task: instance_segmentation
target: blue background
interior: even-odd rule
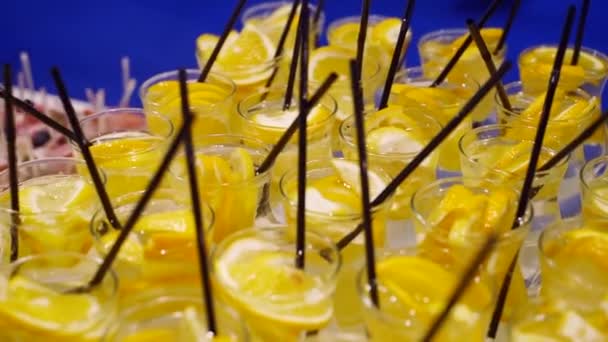
[[[140,83],[156,73],[181,67],[195,66],[194,49],[196,36],[205,32],[219,33],[237,0],[176,0],[172,1],[144,0],[67,1],[31,0],[4,0],[2,7],[0,63],[10,62],[17,68],[19,52],[23,50],[30,52],[37,87],[42,86],[55,91],[48,71],[52,65],[60,66],[72,97],[84,98],[84,87],[106,88],[109,105],[115,105],[121,94],[120,57],[130,55],[132,74]],[[520,12],[508,41],[508,56],[513,62],[524,48],[539,43],[556,43],[559,39],[561,28],[569,1],[561,0],[524,0]],[[464,27],[465,19],[471,17],[477,19],[490,1],[474,0],[418,0],[413,18],[414,45],[422,34],[441,28]],[[608,53],[608,27],[606,16],[608,12],[608,0],[593,0],[588,20],[584,45]],[[359,14],[361,1],[337,0],[326,0],[326,14],[328,21],[345,16]],[[400,16],[406,1],[384,0],[372,0],[372,13],[385,15]],[[491,26],[503,26],[512,0],[505,0],[490,22]],[[408,66],[416,65],[418,61],[416,49],[411,49],[408,58]],[[513,81],[518,75],[513,71],[508,78]],[[262,2],[250,0],[248,6]],[[132,104],[140,104],[135,95]]]

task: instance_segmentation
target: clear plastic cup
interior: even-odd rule
[[[605,227],[608,222],[608,157],[605,156],[597,158],[586,163],[582,169],[580,175],[583,203],[582,207],[584,220],[586,224],[601,227]]]

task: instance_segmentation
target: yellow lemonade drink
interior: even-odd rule
[[[329,238],[336,243],[353,230],[362,222],[358,161],[354,160],[335,158],[323,160],[311,161],[307,164],[306,211],[307,231],[315,231]],[[362,311],[356,289],[356,275],[365,262],[365,247],[362,233],[340,252],[342,257],[342,266],[338,275],[336,291],[334,295],[334,315],[337,325],[341,328],[354,328],[362,323]],[[296,169],[284,174],[281,180],[281,192],[285,218],[289,227],[295,228],[297,219],[297,192],[298,178]],[[391,203],[390,199],[385,203],[372,209],[374,240],[375,246],[382,247],[385,241],[386,221],[387,212]],[[380,169],[370,166],[368,174],[370,181],[370,197],[376,197],[389,181],[388,176]]]
[[[218,294],[225,302],[236,308],[249,324],[253,336],[265,341],[298,341],[306,331],[317,331],[328,325],[333,315],[332,297],[341,262],[340,255],[331,240],[311,231],[306,232],[305,268],[301,269],[295,267],[296,244],[295,237],[288,227],[276,227],[243,230],[230,235],[215,248],[212,254],[212,273]]]
[[[420,67],[407,68],[399,74],[395,83],[392,88],[389,103],[393,105],[398,105],[408,108],[419,108],[438,121],[441,126],[446,125],[460,110],[467,101],[478,89],[479,85],[471,80],[461,83],[446,83],[434,88],[429,87],[432,81],[424,76]],[[458,139],[466,132],[472,128],[473,120],[468,116],[448,137],[440,146],[438,150],[439,156],[439,166],[442,170],[450,172],[458,172],[460,168],[458,157]]]
[[[582,208],[583,212],[583,217],[586,224],[605,229],[608,227],[608,157],[600,157],[588,162],[583,168],[580,175],[581,179],[581,185],[583,200]]]
[[[215,336],[208,333],[206,324],[207,320],[203,302],[200,291],[165,291],[143,298],[141,302],[133,306],[122,310],[108,329],[103,340],[105,342],[141,342],[164,341],[187,342],[195,341],[206,342],[248,342],[249,338],[246,326],[234,310],[216,301],[215,310],[215,317],[219,334]]]
[[[354,105],[352,99],[352,94],[350,76],[349,61],[356,57],[356,51],[342,46],[324,46],[311,52],[308,78],[310,84],[308,93],[312,94],[333,71],[339,76],[327,92],[337,103],[336,122],[333,134],[333,148],[339,151],[339,137],[338,128],[340,123],[350,116],[354,114]],[[372,110],[375,106],[375,97],[383,82],[382,69],[381,65],[377,59],[369,58],[364,58],[361,79],[361,85],[363,96],[363,102],[366,111]]]
[[[530,223],[533,216],[531,206],[517,229],[512,229],[519,196],[513,187],[493,184],[479,185],[468,184],[465,178],[445,178],[419,189],[412,198],[412,209],[415,219],[415,226],[418,233],[418,254],[433,261],[447,269],[458,272],[462,258],[471,257],[476,249],[480,247],[490,234],[497,234],[498,240],[486,262],[483,267],[484,272],[497,284],[501,285],[512,261],[530,230]],[[515,271],[508,298],[503,320],[509,319],[512,308],[526,301],[526,291],[519,264]]]
[[[599,100],[580,89],[571,91],[558,88],[552,107],[543,145],[555,150],[560,150],[577,135],[590,125],[600,112]],[[507,110],[497,96],[495,100],[497,109],[498,122],[508,124],[519,124],[536,127],[540,118],[546,94],[529,94],[523,87],[522,82],[514,82],[504,86],[510,101],[513,110]],[[583,146],[594,145],[599,145],[603,147],[606,143],[606,137],[605,130],[598,130],[594,136],[585,142]],[[582,147],[574,152],[572,160],[577,161],[584,160]],[[522,139],[533,140],[534,132],[524,131],[529,136],[521,136]]]
[[[112,271],[108,272],[100,284],[85,292],[77,293],[65,293],[69,290],[86,285],[100,265],[101,260],[80,254],[67,252],[42,254],[19,259],[9,267],[8,271],[1,276],[3,285],[0,300],[0,340],[9,342],[30,341],[55,341],[78,342],[99,341],[110,321],[114,319],[117,307],[116,295],[118,280]]]
[[[608,320],[605,313],[605,308],[608,298],[608,283],[606,257],[608,253],[608,236],[605,231],[583,224],[577,220],[566,220],[547,227],[543,233],[539,242],[542,264],[542,286],[541,299],[521,313],[511,332],[512,341],[550,340],[555,341],[605,341],[608,337]]]
[[[422,107],[406,107],[391,105],[385,109],[365,115],[366,143],[369,164],[372,169],[382,169],[388,173],[391,178],[396,177],[406,166],[441,129],[441,125]],[[418,188],[435,180],[438,160],[438,153],[433,153],[397,189],[389,215],[390,220],[401,221],[411,218],[410,201],[412,195]],[[357,159],[358,155],[354,117],[351,116],[343,122],[340,128],[340,139],[342,152],[346,158]]]
[[[239,127],[245,136],[259,140],[270,146],[275,145],[287,129],[299,115],[299,107],[295,98],[292,102],[292,106],[288,110],[283,110],[284,91],[266,91],[251,96],[238,103],[237,109],[239,116]],[[325,96],[320,100],[319,104],[312,109],[307,118],[307,158],[311,160],[318,159],[326,159],[332,157],[331,140],[337,106],[335,100],[329,96]],[[298,131],[292,138],[277,158],[273,166],[271,192],[273,199],[278,198],[280,177],[297,164],[298,152]]]
[[[257,24],[246,24],[240,32],[231,31],[211,70],[225,75],[233,81],[236,86],[235,102],[263,89],[267,81],[271,76],[274,69],[280,64],[280,58],[274,58],[276,45],[268,34],[263,31]],[[196,39],[196,57],[201,70],[208,60],[219,39],[217,35],[204,33]]]
[[[236,231],[253,227],[257,219],[267,218],[271,215],[269,199],[269,192],[272,169],[258,174],[257,168],[269,152],[267,145],[258,140],[236,135],[210,135],[202,138],[203,143],[197,144],[195,153],[198,182],[202,201],[210,205],[214,212],[215,222],[212,236],[215,243],[222,241],[225,237]],[[189,193],[189,184],[187,178],[187,171],[184,156],[180,155],[171,168],[173,187],[180,193]]]
[[[88,224],[94,212],[99,205],[97,195],[93,184],[86,170],[86,166],[83,160],[68,158],[46,158],[22,163],[17,165],[17,176],[19,184],[19,202],[20,210],[18,214],[11,211],[8,169],[0,173],[0,222],[3,244],[0,248],[6,258],[10,244],[10,230],[13,214],[19,221],[18,231],[19,239],[19,257],[35,254],[63,251],[86,253],[92,245],[92,238],[89,233]],[[106,179],[102,173],[102,181]]]
[[[386,76],[397,41],[402,21],[397,17],[389,17],[378,15],[370,15],[368,19],[368,25],[365,45],[364,58],[377,59],[380,63],[384,80]],[[351,16],[336,20],[330,23],[327,34],[327,39],[330,46],[341,46],[356,51],[359,32],[360,20],[360,16]],[[401,53],[403,57],[407,49],[412,37],[411,26],[408,30],[405,42]]]
[[[104,171],[107,177],[107,191],[111,197],[117,197],[129,193],[144,190],[157,166],[160,162],[173,132],[173,126],[170,120],[163,115],[152,113],[145,114],[142,109],[130,108],[119,108],[97,113],[86,117],[80,121],[85,137],[91,143],[90,150],[97,166]],[[77,146],[73,146],[75,150],[75,154],[79,156],[80,152]]]
[[[122,247],[113,266],[120,278],[120,293],[121,305],[126,307],[137,301],[136,297],[144,291],[168,288],[194,287],[200,284],[199,268],[194,266],[198,263],[198,257],[194,219],[187,197],[180,193],[163,189],[156,193]],[[107,255],[121,231],[112,228],[103,211],[99,210],[92,218],[90,228],[94,239],[96,252],[103,256]],[[121,222],[126,222],[143,192],[136,192],[117,198],[114,204],[114,211]],[[213,211],[207,206],[203,206],[203,214],[206,236],[210,236],[214,221]]]
[[[201,135],[228,133],[231,132],[230,121],[233,114],[234,100],[236,89],[234,82],[224,75],[214,72],[210,73],[204,83],[198,82],[200,71],[196,69],[187,69],[187,87],[189,99],[190,111],[196,118],[193,124],[193,131],[198,133],[193,136],[195,140]],[[140,89],[140,97],[145,113],[159,113],[168,117],[174,127],[180,127],[182,120],[181,100],[178,79],[178,71],[170,71],[155,75],[143,83]],[[162,121],[159,128],[154,126],[155,122],[151,119],[149,123],[151,132],[162,133],[165,129]]]
[[[468,29],[444,29],[429,33],[421,37],[418,46],[418,50],[422,67],[426,76],[432,79],[436,78],[445,66],[469,35]],[[466,78],[470,78],[481,84],[489,78],[489,73],[476,45],[472,42],[449,74],[447,79],[451,82],[463,82]],[[480,32],[490,51],[494,51],[503,32],[501,28],[483,28]],[[507,49],[505,44],[502,49],[492,56],[493,61],[496,66],[501,65],[505,58]]]
[[[571,63],[573,52],[573,48],[567,48],[565,56],[565,62],[562,67],[559,87],[571,91],[581,88],[592,96],[601,97],[605,83],[608,77],[608,56],[598,51],[584,47],[582,47],[580,52],[578,64],[573,66]],[[521,53],[518,59],[521,81],[526,92],[532,94],[538,94],[546,91],[549,78],[557,50],[557,46],[547,45],[541,45],[528,48]]]
[[[365,314],[365,321],[370,341],[376,342],[393,341],[420,341],[447,303],[462,275],[445,269],[442,265],[414,253],[410,249],[388,253],[380,258],[376,265],[379,300],[379,307],[375,306],[370,298],[370,292],[365,268],[359,273],[358,284]],[[453,308],[433,341],[484,341],[492,309],[494,286],[479,272],[469,285],[461,298]],[[461,257],[463,265],[467,260]]]

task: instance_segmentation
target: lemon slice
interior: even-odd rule
[[[347,22],[335,28],[328,32],[328,40],[331,45],[341,46],[348,47],[355,47],[358,39],[359,31],[359,23],[351,22]],[[368,26],[368,37],[372,31]]]
[[[471,200],[474,196],[473,192],[463,185],[458,184],[449,188],[449,189],[440,201],[435,210],[433,210],[429,216],[428,220],[429,226],[437,226],[448,214],[450,212],[456,209],[461,208],[463,203]]]
[[[29,183],[21,188],[20,193],[20,208],[23,213],[43,213],[62,212],[71,208],[84,207],[89,206],[95,195],[94,190],[91,185],[84,180],[78,177],[69,177],[53,178],[51,183],[44,177],[38,181]]]
[[[332,161],[332,165],[342,180],[347,184],[360,196],[361,192],[360,173],[360,169],[358,163],[343,159],[334,158]],[[373,170],[368,169],[369,191],[371,201],[375,198],[386,188],[387,184],[383,178]]]
[[[210,185],[225,184],[232,181],[232,171],[231,166],[227,160],[220,156],[201,154],[197,154],[197,169],[202,185]],[[182,165],[182,170],[185,170],[185,166]]]
[[[261,125],[274,128],[286,129],[299,117],[299,109],[290,109],[283,111],[277,111],[270,113],[257,113],[252,116],[251,120]],[[325,106],[317,105],[310,112],[307,117],[307,123],[310,124],[319,123],[328,118],[331,114]]]
[[[35,283],[28,279],[20,276],[15,276],[9,280],[8,289],[9,293],[0,306],[0,318],[12,324],[15,329],[20,329],[34,331],[53,339],[81,334],[98,322],[102,313],[102,307],[95,297],[89,294],[64,294]]]
[[[255,175],[255,168],[253,160],[251,155],[246,149],[242,148],[235,148],[230,155],[230,165],[232,172],[232,182],[239,182],[247,180],[253,178]]]
[[[373,130],[368,133],[367,142],[370,152],[388,154],[396,153],[407,154],[417,153],[425,146],[418,141],[409,132],[404,129],[395,127],[383,127]]]
[[[514,209],[512,204],[515,203],[515,200],[513,192],[503,189],[494,189],[487,197],[487,204],[485,212],[484,229],[487,232],[492,232],[501,233],[510,228],[505,221],[512,217],[511,212]]]
[[[371,34],[373,41],[381,45],[384,50],[391,56],[396,45],[401,26],[401,20],[397,18],[388,18],[383,20],[374,26],[373,26]],[[408,30],[406,41],[411,37],[411,30]],[[407,44],[403,46],[405,50]]]
[[[573,104],[572,104],[558,113],[556,113],[552,119],[557,120],[561,120],[565,121],[570,120],[577,120],[583,118],[589,114],[590,108],[590,103],[584,100],[580,99],[575,99]]]
[[[522,56],[520,62],[524,65],[542,64],[551,65],[553,64],[557,50],[555,47],[539,47]],[[584,51],[581,51],[579,57],[579,61],[577,65],[581,67],[587,72],[600,74],[608,72],[608,66],[605,61]],[[571,61],[573,53],[573,49],[569,48],[566,52],[564,59],[567,61]],[[564,66],[569,66],[570,63],[565,63]]]
[[[269,242],[254,238],[244,238],[232,243],[215,263],[217,278],[223,286],[217,288],[221,291],[231,288],[229,295],[233,298],[236,306],[254,316],[272,320],[278,329],[280,324],[285,328],[291,328],[295,330],[316,330],[328,324],[332,317],[333,311],[331,300],[320,294],[318,289],[323,286],[322,280],[293,267],[293,252],[279,250],[277,246]],[[304,296],[299,303],[286,307],[282,305],[284,309],[279,310],[271,303],[291,296]]]
[[[314,50],[310,55],[309,78],[317,82],[321,82],[333,72],[336,72],[339,76],[339,80],[345,81],[350,73],[349,62],[354,56],[353,51],[347,48],[334,46],[327,46]]]
[[[144,262],[144,247],[137,236],[138,235],[133,234],[129,234],[127,238],[120,249],[119,258],[129,264],[138,265],[142,265]],[[109,252],[118,237],[119,233],[118,231],[111,231],[100,238],[101,247],[104,254]]]
[[[538,120],[542,111],[545,102],[546,92],[534,99],[526,109],[522,113],[521,111],[520,117],[525,120]],[[564,99],[565,93],[559,89],[555,92],[554,102],[551,111],[550,115],[554,116],[557,110],[561,107],[561,103]]]

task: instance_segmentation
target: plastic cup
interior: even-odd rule
[[[582,169],[580,174],[580,178],[582,191],[583,203],[582,207],[584,220],[587,225],[602,227],[608,223],[608,157],[600,157],[586,163]]]

